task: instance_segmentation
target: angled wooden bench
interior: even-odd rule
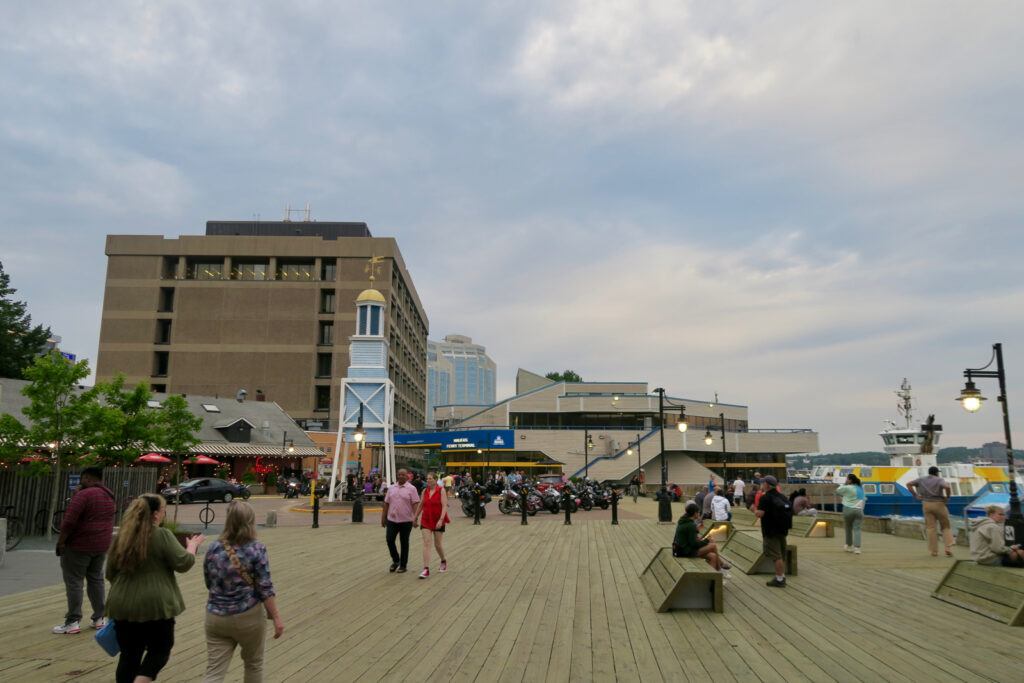
[[[1024,626],[1024,569],[979,565],[975,561],[959,560],[950,568],[933,593],[934,597],[1012,626]]]
[[[740,524],[748,526],[754,526],[758,521],[754,512],[744,507],[733,507],[732,510],[733,517],[732,522],[735,524]]]
[[[641,580],[656,611],[660,613],[675,609],[709,609],[721,613],[723,609],[723,593],[722,574],[714,570],[702,559],[673,557],[671,548],[661,548],[641,574]]]
[[[832,520],[828,519],[819,519],[815,516],[809,515],[794,515],[792,518],[792,527],[788,535],[799,537],[813,538],[822,537],[834,537],[834,529]]]
[[[764,555],[762,538],[759,533],[737,531],[729,537],[728,541],[720,549],[721,553],[733,567],[746,574],[774,574],[774,562]],[[787,544],[785,563],[786,575],[795,576],[798,572],[797,549],[795,545]]]

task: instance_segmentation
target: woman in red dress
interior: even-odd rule
[[[422,528],[423,548],[423,570],[418,577],[421,579],[429,578],[430,574],[429,566],[431,554],[431,540],[441,560],[439,571],[443,573],[447,571],[447,563],[442,542],[446,524],[450,522],[447,512],[447,498],[442,488],[438,485],[436,473],[430,472],[427,476],[425,488],[415,513],[414,526],[418,525]]]

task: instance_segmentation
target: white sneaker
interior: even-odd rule
[[[731,573],[727,570],[722,570],[722,574],[723,580],[729,580],[732,578]]]
[[[848,545],[844,545],[844,551],[847,552],[854,552],[854,551],[853,547]]]
[[[92,628],[98,630],[104,628],[107,624],[107,620],[104,616],[99,618],[91,621]]]
[[[52,634],[76,634],[81,632],[80,623],[78,621],[56,626],[52,628]]]
[[[858,555],[861,554],[861,551],[860,547],[854,547],[852,551],[853,553]]]

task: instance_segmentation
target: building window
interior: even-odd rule
[[[167,388],[166,384],[153,384],[151,388],[153,393],[166,393],[166,388]]]
[[[329,385],[325,386],[315,386],[316,393],[315,398],[315,411],[330,411],[330,396],[331,388]]]
[[[171,336],[171,327],[172,321],[169,319],[158,319],[157,322],[156,336],[155,343],[160,344],[169,344]]]
[[[172,256],[165,256],[162,260],[161,275],[162,279],[176,279],[177,273],[178,257]]]
[[[187,279],[196,280],[218,280],[223,279],[224,269],[223,259],[217,260],[189,259],[188,262]]]
[[[357,335],[366,335],[367,317],[367,306],[363,305],[358,308],[358,320]]]
[[[326,321],[319,322],[318,341],[318,345],[333,345],[333,323]]]
[[[317,353],[317,362],[316,377],[331,377],[332,359],[332,354],[328,353]]]
[[[233,259],[232,262],[231,279],[235,280],[262,281],[267,279],[269,268],[269,261],[266,259],[255,259],[251,260]]]
[[[175,289],[172,287],[161,287],[160,290],[158,310],[160,312],[173,312],[174,306]]]
[[[320,291],[320,313],[329,314],[335,313],[336,297],[335,289],[325,289]]]
[[[169,352],[165,351],[156,351],[154,355],[153,376],[160,377],[165,377],[168,375],[169,365]]]
[[[381,308],[378,306],[370,306],[370,320],[369,335],[381,335],[382,333],[380,329],[380,318]]]
[[[336,280],[336,259],[325,259],[322,260],[321,267],[321,275],[320,279],[324,281],[330,281],[332,282]]]
[[[277,279],[287,281],[309,281],[313,280],[314,262],[310,260],[302,260],[290,261],[279,259],[276,273]]]

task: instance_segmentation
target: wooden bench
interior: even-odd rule
[[[731,510],[733,517],[732,522],[735,524],[742,524],[748,526],[752,526],[756,525],[758,521],[754,512],[744,507],[733,507]]]
[[[975,561],[959,560],[947,572],[933,593],[934,597],[1012,626],[1024,626],[1024,570],[997,566],[978,565]]]
[[[794,515],[792,518],[792,527],[789,534],[798,537],[816,538],[821,537],[834,537],[834,529],[832,520],[828,519],[819,519],[815,516],[809,515]]]
[[[732,566],[746,574],[774,574],[774,561],[764,555],[762,537],[758,534],[747,532],[738,531],[731,535],[725,545],[720,547],[720,552]],[[788,544],[785,560],[785,570],[787,575],[794,576],[798,574],[797,546]]]
[[[661,548],[641,574],[641,581],[657,612],[662,613],[674,609],[711,609],[720,614],[723,610],[723,593],[722,574],[714,570],[702,559],[673,557],[671,548]]]

